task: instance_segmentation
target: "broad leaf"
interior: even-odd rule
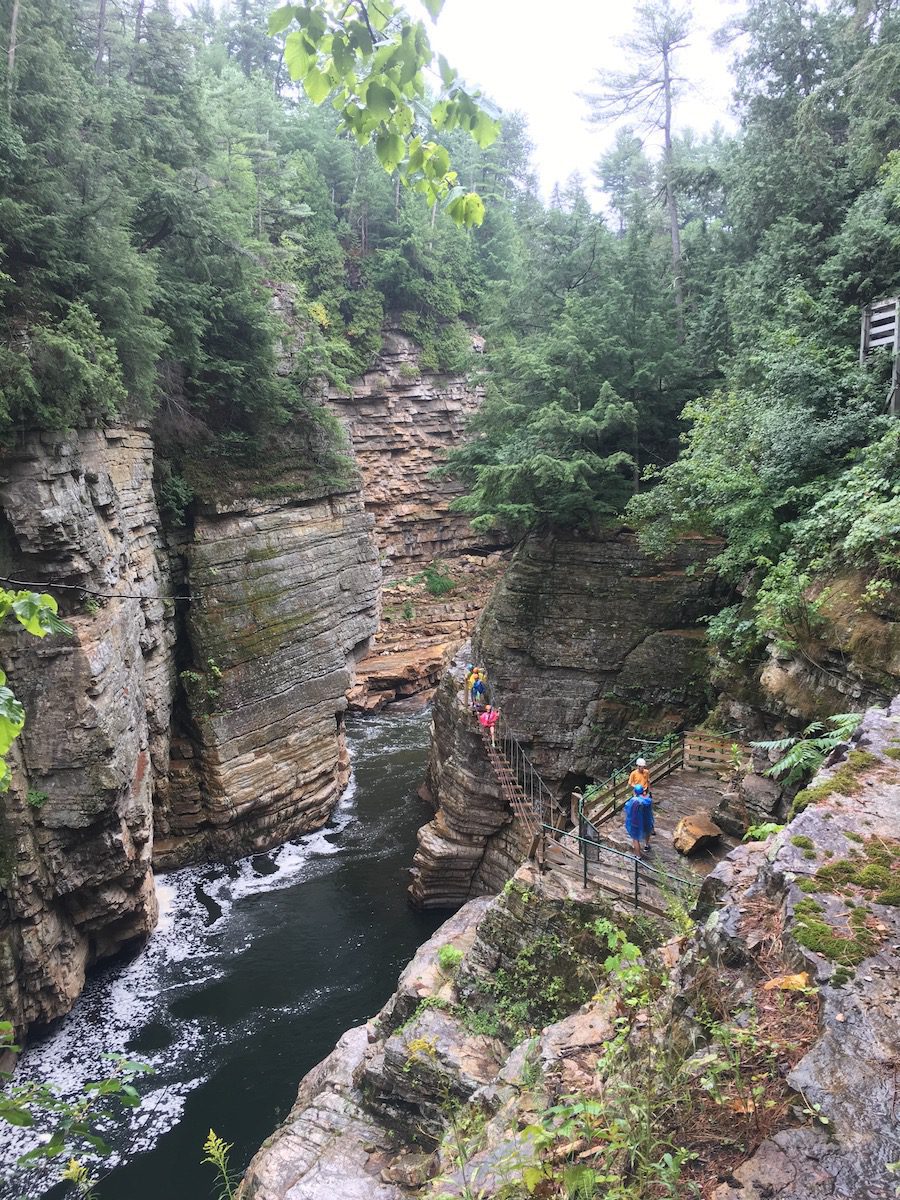
[[[394,170],[404,158],[405,152],[405,144],[402,138],[396,134],[381,134],[376,140],[375,148],[377,157],[384,167],[386,171],[390,172]]]
[[[268,31],[269,35],[274,36],[280,33],[291,24],[294,18],[294,8],[291,4],[277,9],[270,14],[268,21]]]
[[[303,81],[304,90],[313,104],[318,105],[324,101],[331,90],[331,85],[325,74],[313,65],[307,72]]]
[[[391,88],[376,81],[371,81],[368,86],[365,95],[366,108],[373,118],[379,121],[387,120],[396,104],[396,98]]]

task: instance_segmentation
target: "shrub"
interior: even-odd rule
[[[463,953],[456,947],[451,944],[445,944],[439,949],[438,956],[438,963],[442,971],[450,972],[456,969],[463,958]]]

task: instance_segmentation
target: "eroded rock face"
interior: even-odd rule
[[[371,526],[358,492],[302,499],[289,495],[270,501],[232,499],[199,515],[171,557],[163,545],[152,487],[152,446],[147,433],[129,428],[35,436],[1,461],[0,480],[6,570],[12,577],[55,591],[74,633],[38,640],[10,627],[3,634],[2,663],[28,714],[25,730],[15,747],[15,783],[0,801],[0,1006],[20,1030],[64,1014],[79,995],[90,964],[146,936],[155,924],[157,908],[151,867],[235,855],[277,843],[325,822],[346,781],[349,767],[340,724],[355,662],[375,631],[380,574]]]
[[[543,1166],[548,1188],[561,1186],[564,1170],[579,1153],[606,1168],[604,1106],[655,1079],[647,1039],[665,1037],[678,1080],[682,1144],[695,1150],[674,1187],[687,1194],[699,1178],[713,1200],[893,1200],[895,1183],[886,1166],[900,1159],[900,1140],[895,1113],[898,946],[900,942],[900,761],[900,698],[889,710],[869,712],[851,752],[867,757],[833,762],[816,783],[838,780],[842,789],[823,796],[773,839],[736,848],[705,883],[703,917],[694,930],[645,952],[667,979],[634,1009],[596,961],[597,995],[528,1037],[496,1025],[487,1033],[475,1030],[490,980],[517,980],[502,1006],[526,989],[535,952],[547,980],[561,969],[565,925],[586,930],[612,915],[597,898],[554,872],[524,864],[503,896],[469,901],[423,946],[401,977],[396,993],[375,1020],[345,1036],[334,1053],[305,1078],[290,1117],[254,1158],[243,1185],[242,1200],[323,1200],[326,1195],[371,1195],[390,1200],[406,1195],[466,1197],[475,1180],[482,1200],[519,1194],[525,1171]],[[701,1077],[720,1052],[709,1023],[712,1010],[733,1030],[755,1025],[752,1037],[778,1056],[757,1074],[760,1097],[775,1091],[768,1137],[757,1123],[740,1121],[742,1098],[729,1102],[724,1122],[705,1124],[715,1106]],[[535,1143],[534,1126],[548,1128],[557,1104],[592,1100],[600,1116],[582,1139],[563,1126],[553,1147]],[[850,939],[865,927],[867,941],[848,968],[847,947],[813,944],[803,931],[813,899],[839,939]],[[648,1083],[646,1094],[660,1097],[651,1114],[663,1123],[673,1110],[668,1084],[656,1093]],[[448,945],[460,951],[453,969],[441,969],[441,950]],[[854,788],[836,772],[855,763]],[[620,911],[615,920],[634,938],[636,929]],[[440,1109],[448,1096],[456,1101],[452,1120]],[[615,1087],[620,1075],[631,1078],[622,1094]],[[797,980],[817,986],[801,996]]]
[[[748,952],[748,931],[742,915],[761,894],[783,914],[783,938],[821,993],[820,1036],[787,1076],[790,1085],[828,1120],[827,1128],[816,1123],[775,1134],[715,1192],[715,1200],[756,1200],[774,1194],[789,1200],[807,1200],[811,1197],[891,1199],[895,1189],[885,1165],[900,1158],[900,1139],[896,1118],[896,1053],[900,1003],[896,985],[900,961],[900,766],[894,753],[900,746],[900,697],[887,709],[868,712],[849,752],[821,772],[814,783],[824,785],[849,763],[856,777],[802,812],[785,830],[761,846],[738,849],[712,875],[705,888],[717,905],[704,933],[706,947],[739,963]]]
[[[189,736],[176,742],[175,776],[163,793],[157,816],[156,860],[161,867],[214,856],[231,856],[270,846],[325,823],[346,782],[349,768],[339,728],[356,657],[363,652],[375,630],[380,573],[368,515],[357,492],[305,501],[235,503],[196,517],[192,537],[182,552],[193,598],[186,621],[191,660],[181,674],[190,711]]]
[[[372,517],[386,585],[380,629],[370,653],[358,664],[356,685],[350,699],[353,706],[370,711],[396,700],[431,690],[436,686],[446,655],[468,636],[503,565],[496,551],[506,543],[500,537],[472,532],[467,516],[450,512],[450,502],[463,491],[456,481],[432,478],[432,471],[444,461],[447,451],[462,440],[465,423],[483,401],[483,387],[465,374],[440,373],[421,367],[421,350],[403,333],[388,327],[378,359],[346,395],[333,390],[328,401],[345,424],[363,482],[365,509]],[[410,579],[437,563],[453,578],[454,588],[445,594],[433,596],[423,582]]]
[[[642,555],[631,532],[621,528],[600,539],[530,538],[521,546],[485,610],[471,648],[464,646],[440,685],[434,704],[435,729],[428,771],[428,792],[438,810],[435,820],[420,831],[411,889],[414,902],[427,908],[459,904],[472,895],[499,890],[522,860],[521,834],[503,801],[462,696],[466,661],[485,664],[493,698],[544,779],[562,795],[588,777],[601,779],[635,753],[632,738],[661,737],[703,716],[710,706],[703,618],[715,610],[719,599],[701,567],[718,549],[714,540],[684,540],[662,564]]]
[[[728,723],[746,727],[748,737],[768,740],[839,712],[862,711],[869,707],[886,704],[900,687],[900,588],[896,584],[873,597],[868,593],[869,574],[848,570],[812,584],[806,595],[816,610],[802,644],[792,651],[773,641],[766,649],[761,666],[719,660],[714,671],[714,684],[722,694],[719,707]]]
[[[36,434],[0,461],[0,484],[7,573],[40,586],[73,585],[74,592],[56,591],[74,635],[36,639],[7,625],[2,638],[2,663],[28,717],[15,749],[13,787],[0,800],[0,1010],[20,1029],[61,1016],[80,993],[89,964],[148,934],[156,922],[157,906],[151,870],[153,781],[168,768],[168,732],[174,674],[172,609],[161,598],[171,592],[152,490],[152,446],[142,431],[109,429],[64,435]],[[98,603],[77,588],[93,588],[111,597]]]

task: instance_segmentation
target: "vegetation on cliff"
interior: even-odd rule
[[[533,212],[506,306],[489,329],[494,372],[488,401],[473,423],[473,441],[450,455],[470,494],[458,504],[481,524],[502,523],[521,532],[533,528],[586,528],[621,511],[644,528],[645,545],[659,550],[685,529],[721,534],[726,543],[716,565],[722,575],[756,597],[755,607],[730,609],[713,623],[714,638],[733,655],[749,657],[770,629],[794,644],[817,618],[807,593],[814,578],[842,566],[867,573],[862,605],[888,605],[900,577],[900,439],[886,412],[888,358],[858,367],[859,306],[897,292],[900,277],[897,69],[900,21],[893,5],[861,13],[857,6],[752,2],[730,33],[739,34],[735,99],[741,127],[734,136],[674,137],[656,167],[626,130],[597,167],[612,211],[592,214],[578,182],[558,193],[549,212]],[[625,83],[639,84],[638,74],[605,82],[605,102],[623,101]],[[643,11],[645,50],[659,34],[651,6]],[[679,250],[674,252],[671,200],[676,203]]]
[[[311,401],[324,379],[341,385],[368,366],[378,348],[385,310],[421,341],[425,366],[456,366],[469,343],[461,320],[478,320],[484,289],[474,241],[460,229],[448,149],[425,140],[404,157],[403,174],[387,174],[382,144],[409,105],[405,90],[422,91],[421,67],[429,52],[412,25],[395,25],[403,53],[401,94],[382,116],[375,92],[368,96],[366,136],[339,136],[341,119],[299,69],[295,34],[288,33],[288,65],[307,90],[292,86],[283,62],[285,36],[268,36],[268,2],[198,8],[179,18],[167,3],[130,0],[111,9],[95,0],[3,0],[5,104],[0,105],[0,262],[4,331],[0,344],[0,431],[7,443],[23,427],[63,428],[120,419],[153,418],[158,444],[173,462],[162,473],[162,500],[175,516],[211,473],[220,474],[221,455],[264,475],[273,441],[290,426],[287,451],[328,482],[347,478],[339,431]],[[445,106],[433,118],[415,118],[424,139],[443,127],[454,146],[476,137],[459,161],[459,178],[474,180],[481,168],[524,158],[522,129],[513,121],[490,150],[495,125],[447,70]],[[419,173],[447,202],[428,210],[409,162],[418,151],[429,160]],[[382,62],[366,88],[391,87],[395,64]],[[338,30],[327,33],[334,57]]]

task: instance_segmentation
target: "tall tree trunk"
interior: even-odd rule
[[[94,66],[97,73],[101,70],[106,29],[107,0],[99,0],[99,5],[97,25],[96,53]]]
[[[11,115],[14,84],[14,74],[17,43],[17,28],[20,9],[20,0],[13,0],[10,28],[9,42],[7,54],[7,113]]]
[[[145,0],[139,0],[136,11],[135,22],[134,45],[139,44],[143,30],[143,20],[145,4]]]
[[[684,307],[683,274],[680,233],[677,206],[673,180],[673,154],[671,130],[672,116],[672,87],[670,69],[669,53],[667,48],[663,54],[663,75],[665,102],[664,123],[664,168],[666,207],[669,219],[670,229],[674,295],[676,304],[679,340],[684,339]]]

